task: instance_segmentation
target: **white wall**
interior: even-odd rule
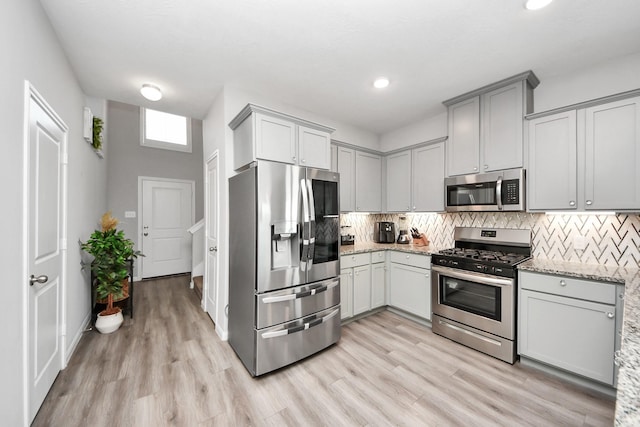
[[[85,98],[38,0],[24,1],[12,1],[0,13],[0,50],[5,64],[0,69],[0,131],[2,137],[2,154],[0,158],[0,177],[2,181],[2,214],[0,224],[0,234],[4,242],[0,247],[0,265],[2,273],[3,318],[8,322],[0,331],[0,368],[1,388],[0,411],[3,425],[19,426],[25,424],[24,377],[23,337],[24,323],[23,297],[27,283],[23,273],[23,259],[22,228],[24,221],[22,210],[22,192],[24,81],[28,79],[69,127],[68,147],[69,151],[68,252],[66,304],[68,308],[66,321],[67,327],[66,345],[67,349],[81,333],[90,311],[89,287],[85,277],[80,270],[80,252],[76,241],[87,238],[105,205],[105,162],[99,159],[82,138],[82,123]]]
[[[574,73],[547,78],[541,78],[541,83],[534,91],[534,112],[541,112],[581,102],[640,88],[640,53],[620,57]]]
[[[435,116],[427,118],[398,129],[385,133],[380,136],[380,151],[386,152],[447,136],[447,113],[443,105],[443,112]]]

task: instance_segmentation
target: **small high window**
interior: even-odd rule
[[[141,145],[145,147],[150,147],[192,153],[191,132],[191,120],[186,117],[145,108],[141,108]]]

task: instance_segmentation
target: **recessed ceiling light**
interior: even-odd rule
[[[386,88],[389,84],[390,83],[388,78],[384,77],[379,77],[381,78],[376,79],[373,84],[375,88],[382,89],[382,88]]]
[[[151,101],[157,101],[161,99],[162,98],[162,94],[161,90],[157,86],[150,84],[143,84],[140,90],[140,93],[147,99]]]
[[[553,0],[527,0],[525,4],[525,8],[529,10],[538,10],[543,8],[550,4]]]

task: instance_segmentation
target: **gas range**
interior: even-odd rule
[[[458,227],[454,231],[455,247],[432,255],[432,331],[438,334],[488,354],[509,363],[516,361],[516,335],[517,265],[530,258],[531,252],[531,230]]]
[[[455,230],[455,248],[441,250],[438,254],[432,254],[432,264],[447,267],[489,274],[504,277],[515,277],[516,273],[515,267],[531,257],[530,230],[498,229],[489,229],[458,227]]]

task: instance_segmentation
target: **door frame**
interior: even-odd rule
[[[220,160],[219,151],[217,148],[206,160],[204,166],[205,200],[204,202],[205,234],[203,241],[205,258],[202,298],[201,304],[204,311],[208,313],[207,299],[209,288],[209,270],[207,242],[211,225],[208,220],[209,216],[210,183],[208,177],[208,165],[215,160],[217,175],[216,185],[217,183],[216,195],[217,199],[216,204],[218,212],[216,216],[217,222],[215,226],[219,244],[220,242]],[[218,326],[220,309],[220,259],[220,251],[218,251],[217,259],[218,267],[216,270],[216,282],[217,282],[215,299],[216,305],[213,309],[214,316],[213,320]]]
[[[190,184],[192,189],[191,196],[191,227],[195,222],[195,180],[167,178],[144,176],[138,176],[138,190],[137,225],[138,249],[142,251],[143,247],[142,242],[143,244],[142,236],[143,232],[142,228],[143,206],[143,181],[147,180],[154,181],[177,183]],[[134,280],[140,280],[142,276],[144,261],[145,257],[138,257],[137,260],[138,266],[136,270]]]
[[[29,288],[26,281],[29,276],[29,187],[30,181],[29,170],[30,142],[29,138],[30,114],[30,103],[32,98],[38,104],[64,133],[61,150],[60,187],[60,287],[60,329],[58,333],[60,337],[60,345],[59,366],[62,371],[66,366],[66,339],[67,303],[66,299],[67,287],[66,283],[67,269],[67,226],[68,204],[68,139],[69,128],[61,118],[29,81],[25,79],[24,83],[23,142],[22,189],[22,277],[26,280],[23,284],[22,301],[22,324],[23,379],[23,414],[25,425],[29,425],[30,399],[29,374],[29,353],[30,349],[29,326]]]

